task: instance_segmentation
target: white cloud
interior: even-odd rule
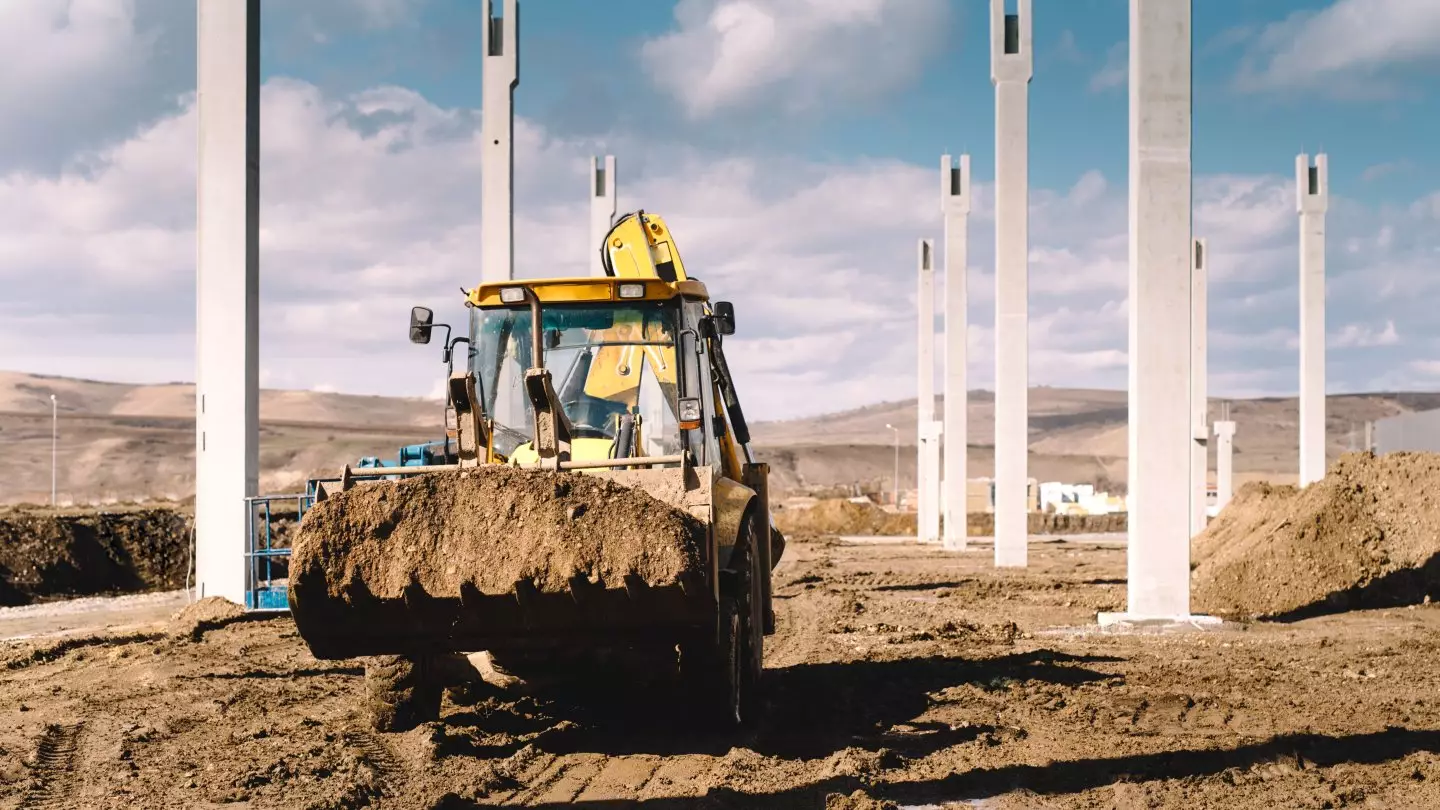
[[[1387,320],[1383,328],[1378,331],[1366,325],[1354,323],[1345,324],[1340,330],[1331,333],[1327,341],[1328,346],[1336,348],[1392,346],[1401,342],[1393,320]]]
[[[1370,80],[1388,68],[1403,65],[1440,61],[1440,4],[1429,0],[1338,0],[1320,12],[1295,12],[1282,21],[1267,26],[1256,39],[1238,78],[1241,88],[1253,90],[1324,89],[1342,93],[1393,93],[1390,85]]]
[[[1392,174],[1410,171],[1415,168],[1413,163],[1408,160],[1398,160],[1378,163],[1367,167],[1360,175],[1363,182],[1373,182]]]
[[[924,62],[942,46],[949,17],[948,5],[940,0],[789,0],[783,4],[755,0],[680,0],[675,9],[676,29],[643,43],[641,54],[652,81],[681,104],[692,119],[706,118],[729,109],[775,106],[793,112],[814,110],[836,100],[866,100],[916,79]]]
[[[590,154],[612,152],[623,156],[622,211],[642,207],[664,214],[676,230],[687,266],[720,297],[736,301],[740,329],[730,345],[743,396],[758,419],[817,412],[913,396],[915,388],[915,240],[940,237],[932,168],[889,159],[838,163],[714,153],[633,133],[599,141],[559,138],[523,117],[517,120],[517,266],[520,276],[583,273],[587,258],[586,167]],[[267,385],[429,396],[440,391],[439,351],[405,343],[403,322],[412,303],[434,306],[439,320],[461,325],[458,289],[479,280],[478,120],[474,110],[441,107],[409,89],[381,86],[341,98],[294,79],[275,78],[262,91],[262,368]],[[0,176],[0,367],[145,382],[193,377],[194,119],[189,97],[180,109],[53,178],[15,170]],[[1065,189],[1032,189],[1030,376],[1036,384],[1122,387],[1128,347],[1126,189],[1091,170]],[[1211,240],[1211,384],[1217,395],[1294,390],[1297,228],[1290,177],[1225,175],[1196,177],[1196,233]],[[1405,368],[1437,333],[1425,303],[1440,287],[1433,265],[1440,234],[1430,207],[1436,196],[1392,212],[1332,198],[1334,245],[1354,236],[1375,247],[1350,258],[1333,249],[1329,276],[1333,338],[1330,366],[1335,384],[1353,387]],[[993,385],[993,187],[977,181],[970,230],[970,377],[976,388]]]
[[[1415,216],[1440,222],[1440,190],[1424,197],[1412,204],[1411,213]]]
[[[176,106],[176,98],[194,84],[194,47],[178,41],[177,32],[194,31],[194,4],[147,0],[25,0],[0,3],[0,51],[7,64],[0,77],[0,151],[0,173],[16,169],[55,170],[78,149],[100,147],[128,136],[136,126]]]
[[[1110,89],[1124,87],[1128,81],[1128,67],[1129,45],[1128,41],[1123,40],[1114,44],[1107,50],[1104,64],[1098,71],[1091,76],[1088,86],[1091,92],[1101,92]]]

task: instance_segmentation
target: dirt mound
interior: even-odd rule
[[[183,637],[198,641],[205,632],[244,618],[247,614],[242,606],[218,596],[204,598],[190,604],[175,614],[167,625],[167,633],[173,637]]]
[[[669,585],[700,568],[704,526],[698,519],[641,491],[593,476],[489,466],[463,472],[428,474],[385,485],[362,485],[318,503],[308,511],[295,537],[291,572],[294,591],[309,591],[320,577],[332,597],[348,599],[349,584],[358,580],[378,599],[398,599],[413,580],[430,596],[455,598],[467,582],[486,595],[510,593],[519,581],[530,580],[539,592],[565,592],[575,574],[611,587],[622,587],[625,576],[636,575],[650,586]]]
[[[180,588],[184,585],[188,556],[191,519],[177,510],[132,508],[98,512],[36,508],[0,511],[0,605],[19,605],[56,597],[67,597]]]
[[[843,499],[829,499],[816,502],[813,506],[776,511],[776,524],[783,533],[807,536],[840,535],[871,536],[912,536],[916,534],[916,515],[912,513],[892,513],[872,504],[858,503]],[[1126,513],[1099,515],[1073,515],[1033,512],[1028,515],[1029,533],[1034,534],[1071,534],[1121,532],[1126,531]],[[967,534],[971,537],[986,537],[994,535],[994,514],[977,512],[967,515]]]
[[[1440,453],[1395,453],[1377,457],[1368,453],[1349,453],[1334,464],[1325,478],[1302,490],[1284,486],[1248,485],[1210,525],[1195,543],[1194,597],[1196,609],[1216,614],[1261,617],[1292,617],[1364,607],[1411,604],[1440,591]]]
[[[803,535],[914,535],[916,531],[916,515],[891,513],[871,504],[858,503],[842,499],[831,499],[818,501],[811,507],[782,510],[775,512],[775,521],[781,533]]]

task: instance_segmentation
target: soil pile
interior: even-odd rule
[[[1127,514],[1123,512],[1104,514],[1064,514],[1044,512],[1029,512],[1027,519],[1028,532],[1033,535],[1058,535],[1125,532],[1127,527]],[[972,537],[986,537],[994,535],[994,513],[972,513],[968,515],[968,534]]]
[[[1196,540],[1193,582],[1196,608],[1221,615],[1290,618],[1357,608],[1413,604],[1440,589],[1440,453],[1394,453],[1378,457],[1368,453],[1349,453],[1334,464],[1325,478],[1300,491],[1288,486],[1247,485]]]
[[[293,541],[292,591],[326,590],[332,597],[347,599],[351,583],[360,582],[378,599],[398,599],[413,581],[432,597],[459,597],[462,584],[470,583],[483,595],[510,594],[518,581],[530,580],[539,592],[565,593],[576,574],[609,587],[621,587],[626,576],[635,575],[651,586],[672,585],[687,573],[700,570],[705,530],[700,520],[639,490],[585,474],[488,466],[457,473],[435,473],[380,485],[362,485],[318,503],[308,511]]]
[[[821,500],[811,507],[775,511],[776,525],[783,534],[815,535],[914,535],[916,531],[916,516],[912,513],[900,514],[888,512],[872,504],[858,503],[842,499]]]
[[[183,588],[187,566],[191,519],[177,510],[161,508],[78,513],[37,508],[19,508],[0,512],[0,605],[21,605],[52,598]]]
[[[912,536],[916,534],[916,515],[912,513],[892,513],[872,504],[858,503],[843,499],[819,500],[813,507],[781,510],[775,513],[776,524],[783,533],[805,536],[842,535],[867,536]],[[1028,515],[1029,532],[1035,535],[1122,532],[1126,530],[1126,513],[1099,515],[1074,515],[1033,512]],[[970,513],[967,517],[967,534],[972,537],[985,537],[994,535],[994,515],[990,513]]]
[[[246,615],[243,607],[222,597],[215,596],[201,599],[188,605],[173,616],[166,628],[168,634],[174,637],[198,640],[209,630],[217,629],[235,621],[243,619]]]

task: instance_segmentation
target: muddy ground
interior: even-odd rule
[[[1124,605],[1124,552],[1120,543],[1050,542],[1033,545],[1029,570],[997,572],[986,544],[959,556],[912,544],[849,544],[793,538],[778,575],[778,633],[767,640],[767,717],[750,733],[724,737],[690,733],[678,724],[674,694],[636,694],[595,674],[591,692],[508,701],[452,690],[440,722],[401,735],[368,734],[361,716],[361,669],[354,663],[311,659],[287,618],[235,622],[198,634],[176,626],[0,645],[0,807],[379,807],[558,806],[704,808],[939,806],[1010,808],[1307,807],[1440,807],[1440,608],[1426,605],[1175,634],[1105,633],[1094,628],[1094,613]]]

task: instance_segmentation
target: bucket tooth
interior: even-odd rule
[[[703,580],[698,573],[692,572],[688,572],[679,579],[679,586],[684,596],[688,599],[698,599],[704,596],[708,596]]]
[[[522,579],[516,581],[513,587],[513,591],[522,616],[528,620],[535,610],[538,596],[538,590],[532,581],[528,579]]]
[[[343,588],[347,601],[353,605],[373,605],[379,601],[370,589],[359,572],[355,571]]]
[[[407,609],[412,611],[421,610],[429,606],[433,600],[416,578],[412,577],[402,592],[402,599]]]
[[[465,581],[459,585],[459,596],[462,608],[468,611],[478,610],[481,606],[484,598],[481,592],[473,582],[469,581]]]
[[[641,577],[633,573],[625,575],[623,579],[625,591],[632,600],[639,601],[645,598],[649,592],[649,586]]]
[[[577,573],[568,579],[569,590],[574,601],[578,606],[588,604],[598,592],[604,590],[598,582],[592,582],[584,573]]]

